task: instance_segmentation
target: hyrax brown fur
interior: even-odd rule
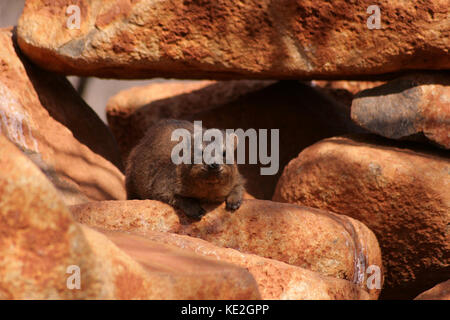
[[[236,161],[231,164],[225,164],[225,158],[223,164],[213,163],[207,164],[203,161],[199,164],[194,164],[194,125],[189,121],[168,119],[160,121],[148,129],[145,135],[138,144],[131,152],[126,165],[126,187],[128,199],[152,199],[161,201],[181,210],[190,217],[201,217],[206,211],[201,207],[201,203],[217,203],[225,201],[227,210],[235,211],[241,206],[244,189],[244,180],[238,170]],[[174,147],[180,141],[171,141],[172,132],[176,129],[187,129],[191,135],[191,144],[192,148],[190,164],[181,163],[176,165],[172,160],[171,155]],[[207,146],[204,141],[200,148]]]

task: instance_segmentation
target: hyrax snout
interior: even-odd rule
[[[126,164],[126,187],[128,199],[152,199],[164,202],[181,210],[190,217],[200,217],[206,212],[201,206],[202,203],[217,203],[225,201],[227,210],[234,211],[241,206],[244,189],[244,180],[240,174],[236,162],[226,163],[226,157],[229,152],[234,153],[237,143],[236,137],[227,140],[223,130],[224,143],[220,145],[220,150],[214,148],[213,141],[196,143],[195,139],[194,124],[189,121],[168,119],[160,121],[148,129],[145,135],[138,144],[131,152]],[[173,139],[173,131],[181,132],[189,133],[188,145],[184,144],[187,149],[179,150],[182,145],[179,139]],[[203,157],[204,152],[214,150],[212,158]],[[195,160],[195,156],[201,154],[201,162]],[[226,141],[234,141],[231,147]],[[180,162],[181,157],[185,160]]]

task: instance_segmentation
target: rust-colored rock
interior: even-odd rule
[[[448,281],[443,282],[424,292],[417,296],[414,300],[450,300],[450,280],[446,280]]]
[[[430,141],[443,148],[450,149],[450,73],[440,72],[442,73],[414,73],[389,82],[384,85],[360,92],[353,101],[351,109],[351,117],[358,124],[372,132],[391,139],[410,138],[410,136],[421,134]]]
[[[273,175],[261,175],[261,167],[268,167],[260,163],[239,165],[239,170],[247,180],[246,187],[248,193],[259,199],[271,199],[277,182],[284,166],[304,148],[324,138],[359,130],[350,118],[348,106],[342,107],[310,87],[297,81],[285,81],[274,83],[263,81],[236,81],[232,82],[220,82],[208,85],[203,88],[190,93],[182,94],[154,102],[140,108],[136,106],[134,112],[128,116],[126,122],[122,121],[123,117],[117,115],[117,110],[125,109],[126,114],[129,109],[128,104],[122,99],[123,108],[117,104],[114,109],[116,113],[109,112],[108,118],[125,158],[133,146],[141,139],[145,132],[156,120],[167,117],[173,117],[188,120],[201,120],[204,127],[209,128],[255,130],[264,129],[268,130],[267,138],[270,144],[271,134],[271,129],[279,129],[279,171]],[[120,101],[125,94],[120,94],[115,98],[111,98],[110,105],[115,101]],[[246,154],[250,150],[247,143]],[[157,85],[163,89],[164,85]]]
[[[370,298],[367,292],[348,281],[324,276],[306,269],[290,265],[285,263],[251,254],[245,254],[233,249],[222,248],[200,239],[171,233],[150,231],[136,233],[146,239],[146,243],[150,242],[160,250],[163,244],[181,248],[186,252],[190,252],[212,258],[216,260],[234,264],[246,269],[252,274],[258,284],[262,299],[317,300],[343,300],[350,299],[365,300]],[[120,243],[124,236],[111,231],[106,233],[109,238],[129,253]],[[136,242],[145,242],[135,235]],[[154,261],[163,264],[167,266],[166,261]],[[133,236],[127,235],[125,243]]]
[[[147,257],[137,261],[121,250],[103,235],[87,227],[76,223],[60,198],[56,190],[41,171],[16,147],[4,135],[0,136],[0,299],[258,299],[259,295],[255,281],[249,273],[243,269],[181,252],[173,249],[157,252],[154,247],[140,247]],[[179,265],[177,270],[169,270],[159,265],[157,259],[163,257]],[[191,267],[185,267],[188,261],[200,265],[194,273]],[[79,274],[79,289],[75,277]]]
[[[23,59],[17,49],[10,29],[0,29],[0,132],[7,136],[31,158],[52,181],[64,198],[65,202],[69,204],[81,203],[90,200],[125,199],[124,178],[117,166],[122,165],[116,142],[109,130],[90,107],[81,99],[65,77],[43,71]]]
[[[104,235],[85,226],[81,227],[93,251],[96,265],[94,270],[89,270],[102,277],[102,290],[112,299],[137,299],[202,300],[229,300],[260,299],[260,294],[255,280],[247,270],[227,263],[220,262],[181,250],[173,246],[166,245],[134,236],[120,233]]]
[[[90,274],[82,274],[82,282],[86,285],[84,293],[77,290],[69,290],[65,284],[69,275],[65,272],[69,266],[76,265],[85,270],[92,266],[89,260],[89,246],[53,187],[33,163],[2,134],[0,134],[0,299],[77,299],[85,297],[94,297],[95,289],[91,285],[93,280]]]
[[[366,12],[375,3],[371,0],[359,0],[355,1],[337,0],[330,1],[254,0],[238,2],[231,0],[201,2],[189,0],[161,1],[142,0],[138,1],[121,0],[111,1],[80,0],[76,2],[80,9],[80,28],[69,29],[74,13],[65,14],[68,6],[74,4],[73,0],[50,1],[46,0],[27,0],[18,27],[20,46],[33,61],[46,68],[68,74],[123,78],[151,78],[156,76],[186,78],[207,78],[222,79],[253,78],[282,79],[355,78],[414,69],[449,69],[450,28],[448,22],[448,0],[421,1],[415,5],[408,2],[381,0],[376,3],[380,10],[380,29],[369,29],[371,12]]]
[[[375,237],[369,229],[354,219],[310,208],[259,200],[245,200],[240,208],[233,213],[226,211],[223,204],[217,208],[208,207],[209,212],[198,221],[193,221],[178,213],[170,206],[154,200],[132,200],[130,201],[102,201],[72,206],[71,210],[76,220],[89,226],[114,231],[129,231],[138,232],[159,231],[176,233],[201,238],[218,246],[235,249],[244,253],[250,253],[304,268],[332,277],[349,280],[364,289],[368,275],[365,270],[372,264],[382,269],[380,251]],[[372,289],[372,297],[380,291]]]
[[[450,207],[450,160],[446,152],[406,142],[402,144],[369,135],[348,137],[338,137],[324,140],[306,149],[286,166],[273,197],[274,201],[286,202],[318,208],[344,214],[363,222],[374,232],[380,242],[386,273],[386,284],[383,290],[383,298],[412,298],[425,289],[450,277],[450,244],[448,230]]]
[[[222,106],[250,92],[255,91],[274,82],[272,81],[226,81],[221,82],[209,81],[174,82],[154,83],[144,86],[131,88],[120,92],[108,100],[106,110],[108,123],[118,142],[124,161],[132,148],[143,136],[148,127],[158,120],[165,118],[183,118],[202,111]]]

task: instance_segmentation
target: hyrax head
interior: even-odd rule
[[[194,134],[191,140],[191,159],[190,163],[185,163],[181,164],[182,175],[189,178],[190,181],[195,181],[202,184],[227,185],[233,183],[235,178],[238,173],[235,156],[235,152],[238,142],[237,136],[233,133],[226,134],[225,131],[217,129],[209,129],[204,132],[203,137]]]

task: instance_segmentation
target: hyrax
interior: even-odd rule
[[[194,141],[194,124],[188,121],[171,119],[160,121],[148,129],[145,135],[138,144],[131,152],[126,165],[126,187],[128,199],[152,199],[161,201],[181,210],[190,217],[201,217],[205,212],[200,203],[216,203],[225,201],[227,210],[234,211],[241,206],[244,189],[244,180],[238,170],[236,160],[231,164],[225,164],[226,149],[233,153],[237,143],[237,139],[234,135],[234,149],[227,148],[225,141],[227,137],[223,136],[224,143],[222,147],[220,157],[223,157],[223,165],[216,160],[207,164],[202,158],[201,163],[194,163],[194,153],[197,148],[205,149],[210,142],[201,142],[195,146]],[[172,141],[172,132],[176,129],[186,129],[190,134],[191,159],[185,163],[175,164],[172,158],[172,151],[175,145],[179,144],[180,140]]]

